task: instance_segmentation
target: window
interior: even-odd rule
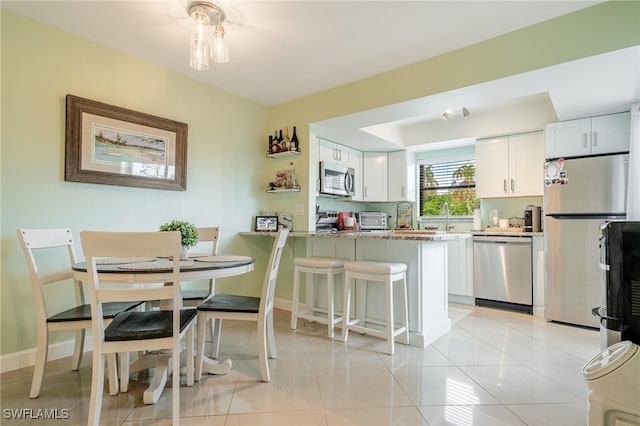
[[[475,181],[476,177],[475,158],[466,160],[452,161],[436,163],[423,163],[419,165],[420,199],[420,216],[437,216],[442,214],[442,209],[445,202],[449,203],[449,211],[451,216],[472,216],[475,208],[479,207],[479,201],[475,195]]]

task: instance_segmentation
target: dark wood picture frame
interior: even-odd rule
[[[75,96],[68,94],[66,100],[65,181],[103,184],[183,191],[186,191],[186,178],[187,140],[188,128],[187,124]]]
[[[255,232],[278,232],[279,222],[278,216],[256,216],[255,221]]]

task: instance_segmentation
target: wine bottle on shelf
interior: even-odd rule
[[[288,131],[288,127],[284,127],[284,134],[283,139],[281,143],[281,147],[283,151],[286,151],[291,150],[291,141],[289,137]]]
[[[290,164],[290,173],[289,171],[290,177],[290,188],[293,189],[299,189],[299,185],[297,179],[297,178],[294,167],[294,163],[290,161],[289,166]]]
[[[274,130],[273,142],[272,146],[271,153],[276,153],[280,152],[280,147],[277,129],[275,132]]]
[[[269,135],[268,140],[268,154],[274,153],[273,152],[273,136],[271,135]]]
[[[299,141],[296,132],[296,126],[293,126],[293,133],[291,139],[291,150],[294,151],[299,152]]]

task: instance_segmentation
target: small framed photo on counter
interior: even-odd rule
[[[255,223],[255,232],[278,232],[278,216],[256,216]]]

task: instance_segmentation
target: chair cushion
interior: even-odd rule
[[[317,268],[336,268],[343,267],[346,261],[348,263],[348,259],[335,258],[323,257],[309,256],[307,257],[299,257],[294,259],[294,265],[301,266]]]
[[[242,296],[225,294],[216,294],[208,301],[198,306],[197,309],[201,311],[212,311],[235,312],[258,313],[260,301],[259,297]]]
[[[349,271],[378,274],[390,274],[399,273],[407,270],[407,265],[402,263],[381,262],[369,261],[357,261],[355,262],[349,262],[345,263],[345,270]]]
[[[182,299],[185,300],[204,300],[208,298],[210,294],[209,290],[207,289],[205,290],[183,290],[181,291]]]
[[[59,313],[52,316],[47,319],[48,322],[61,322],[74,321],[91,320],[91,307],[89,303],[84,305],[78,306]],[[103,304],[103,318],[113,318],[119,313],[130,310],[142,304],[142,302],[109,302]]]
[[[105,341],[120,341],[152,339],[170,337],[174,334],[172,325],[173,317],[172,311],[164,311],[137,312],[124,312],[116,315],[112,322],[105,328]],[[184,330],[187,325],[196,317],[197,313],[195,309],[186,309],[180,311],[180,331]]]

